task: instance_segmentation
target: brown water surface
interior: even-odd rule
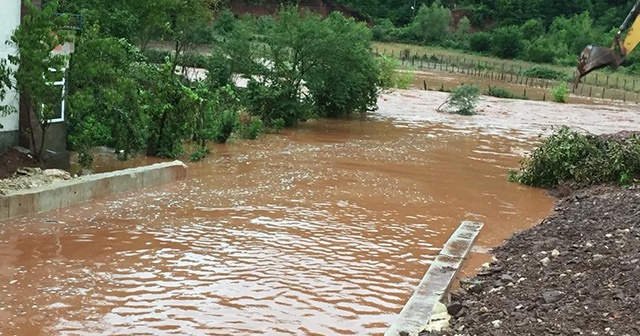
[[[136,193],[91,202],[37,216],[0,223],[0,335],[114,335],[118,334],[179,335],[327,335],[382,334],[393,321],[445,241],[462,220],[478,220],[486,223],[477,242],[482,248],[496,245],[515,231],[535,224],[549,213],[553,201],[541,191],[506,182],[507,168],[516,166],[522,152],[530,146],[516,137],[482,136],[473,131],[440,126],[412,126],[384,121],[312,121],[300,129],[254,141],[239,141],[214,148],[213,154],[202,162],[190,165],[188,180]]]

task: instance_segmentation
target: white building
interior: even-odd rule
[[[15,48],[6,45],[5,41],[9,40],[14,30],[19,26],[21,19],[21,0],[0,0],[0,59],[7,59],[8,55],[15,53]],[[14,145],[18,144],[19,126],[19,113],[13,113],[6,116],[0,116],[0,123],[3,127],[0,131],[0,152],[4,151],[5,148]],[[19,105],[19,96],[14,92],[10,92],[0,104],[5,105],[11,105],[15,107],[17,112]]]

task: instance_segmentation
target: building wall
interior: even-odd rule
[[[15,53],[15,49],[5,44],[12,34],[15,29],[19,26],[21,14],[21,0],[2,0],[0,15],[0,59],[7,59],[8,55]],[[4,151],[7,147],[16,145],[18,140],[19,118],[19,113],[14,113],[4,117],[0,116],[0,123],[5,127],[0,130],[0,151]],[[0,104],[14,106],[17,110],[19,107],[19,96],[14,92],[10,92]]]

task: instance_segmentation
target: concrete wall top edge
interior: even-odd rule
[[[28,189],[9,191],[6,195],[0,196],[0,198],[11,197],[11,196],[20,195],[36,194],[46,190],[80,184],[91,181],[95,181],[113,177],[130,175],[132,178],[141,173],[171,167],[181,167],[187,170],[188,166],[178,159],[171,162],[167,162],[157,163],[145,166],[131,168],[110,172],[87,175],[68,180],[58,181],[48,184]]]

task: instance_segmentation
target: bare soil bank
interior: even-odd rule
[[[462,288],[453,293],[448,310],[453,317],[450,321],[451,330],[441,334],[449,335],[640,335],[640,293],[636,284],[640,274],[640,196],[639,190],[600,186],[578,191],[558,201],[554,213],[540,225],[516,234],[503,245],[493,251],[497,260],[474,277],[463,281]]]

